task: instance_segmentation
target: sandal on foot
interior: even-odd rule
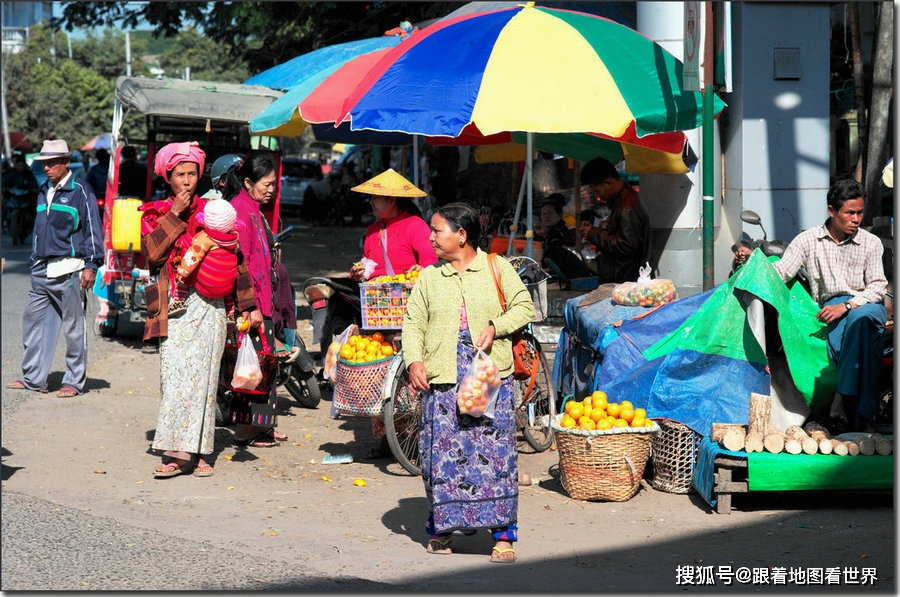
[[[517,558],[516,551],[514,548],[499,548],[495,546],[492,551],[490,561],[494,563],[511,563],[515,562]],[[512,554],[512,557],[503,557],[505,554]]]
[[[426,548],[427,553],[438,555],[447,555],[452,554],[451,544],[452,542],[451,538],[446,538],[432,537],[429,541]]]
[[[233,439],[233,443],[237,446],[242,447],[271,448],[276,447],[280,445],[268,431],[263,432],[251,439]]]
[[[165,463],[157,467],[154,471],[153,476],[156,478],[167,478],[187,473],[190,467],[190,463],[186,463],[181,465],[174,461]]]
[[[56,394],[57,397],[74,397],[79,395],[80,393],[77,389],[70,385],[66,384],[59,389]]]
[[[6,388],[9,389],[25,390],[36,391],[42,393],[49,393],[49,389],[45,388],[35,389],[33,390],[25,385],[24,381],[20,380],[15,380],[6,384]]]
[[[209,477],[214,474],[214,470],[212,466],[207,463],[203,463],[197,465],[194,470],[193,475],[199,477]]]

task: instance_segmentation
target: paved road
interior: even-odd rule
[[[217,428],[214,477],[154,480],[150,472],[159,459],[148,451],[158,410],[158,356],[155,345],[120,338],[106,339],[90,334],[89,392],[75,399],[4,390],[2,402],[2,590],[286,590],[300,592],[377,591],[577,592],[680,591],[677,572],[745,566],[767,571],[774,567],[871,567],[877,571],[876,591],[895,591],[895,526],[891,496],[882,494],[749,495],[737,497],[730,516],[715,515],[698,496],[662,493],[646,485],[628,502],[581,502],[570,499],[552,473],[558,461],[557,452],[520,453],[520,466],[536,483],[520,489],[519,562],[508,567],[487,563],[491,540],[486,533],[454,539],[454,556],[431,557],[424,552],[425,502],[421,482],[390,460],[363,461],[372,441],[367,418],[330,418],[327,398],[316,410],[298,408],[286,395],[279,427],[291,438],[276,450],[235,449],[229,428]],[[308,275],[338,273],[356,258],[361,229],[305,228],[293,241],[286,259],[295,284]],[[21,312],[28,283],[24,251],[2,239],[6,267],[2,276],[3,382],[17,377],[21,355]],[[346,465],[321,465],[324,455],[350,452],[355,461]],[[771,583],[742,585],[747,590],[782,592],[787,587]],[[62,368],[61,350],[52,383],[59,385]]]

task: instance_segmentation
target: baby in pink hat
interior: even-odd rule
[[[238,260],[238,235],[236,228],[237,214],[232,205],[224,199],[209,200],[201,213],[197,216],[198,223],[203,227],[192,239],[191,246],[180,258],[176,257],[177,283],[194,287],[197,292],[206,298],[222,298],[231,296],[235,288]],[[176,316],[183,313],[183,306],[172,302],[169,309],[169,318],[173,317],[173,308]]]

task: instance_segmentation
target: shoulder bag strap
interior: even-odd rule
[[[496,260],[496,253],[487,253],[487,259],[492,277],[496,287],[501,308],[501,310],[505,312],[506,308],[506,301],[500,283],[500,275]]]
[[[385,265],[387,275],[393,276],[395,272],[388,256],[387,247],[387,241],[386,224],[382,220],[382,227],[380,233],[380,238],[383,251],[383,257]]]

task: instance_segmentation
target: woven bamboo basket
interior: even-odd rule
[[[685,424],[671,419],[661,418],[653,419],[660,427],[660,432],[654,435],[652,444],[653,452],[653,457],[652,461],[653,473],[651,484],[654,488],[666,492],[684,494],[691,492],[693,470],[696,462],[701,436]]]
[[[339,358],[336,368],[336,381],[334,386],[333,401],[336,410],[342,414],[364,416],[378,416],[382,414],[383,400],[383,386],[386,373],[393,357],[387,357],[376,361],[361,363],[353,363]]]
[[[651,450],[652,438],[660,428],[658,424],[651,428],[619,428],[592,431],[560,427],[563,412],[554,417],[551,423],[557,441],[562,486],[573,499],[592,501],[626,501],[637,493]]]

